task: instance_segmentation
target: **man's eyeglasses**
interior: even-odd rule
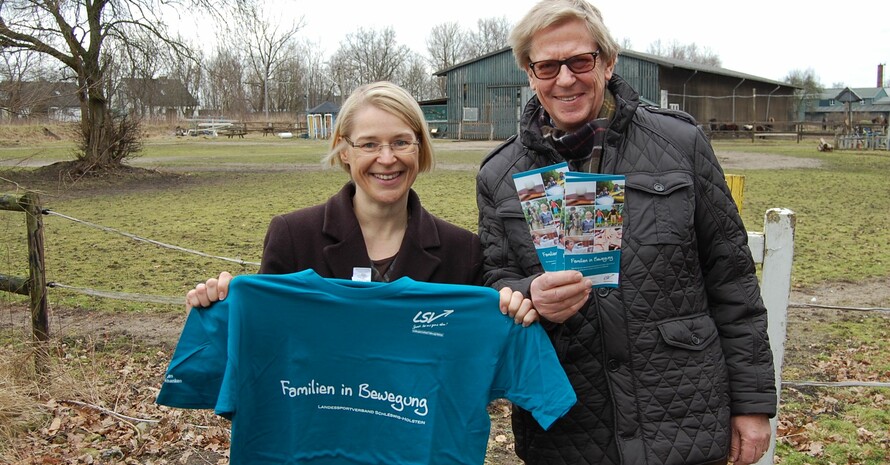
[[[572,72],[577,74],[589,72],[595,68],[599,51],[577,54],[564,60],[543,60],[529,63],[529,66],[536,78],[546,80],[555,78],[559,73],[562,65],[566,65]]]
[[[410,154],[417,150],[420,144],[420,141],[410,141],[398,139],[388,144],[382,144],[375,142],[364,142],[360,144],[355,143],[347,137],[343,138],[353,147],[358,149],[366,154],[379,154],[384,147],[388,147],[394,154]]]

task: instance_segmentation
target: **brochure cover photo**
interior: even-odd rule
[[[513,175],[514,182],[524,216],[528,224],[537,254],[545,271],[558,271],[564,269],[563,265],[561,236],[563,228],[563,202],[565,187],[565,177],[568,170],[567,162]]]
[[[624,199],[625,183],[624,176],[571,172],[566,175],[564,203],[565,212],[564,233],[564,269],[573,269],[592,279],[595,287],[617,287],[619,278],[620,251],[623,228]]]

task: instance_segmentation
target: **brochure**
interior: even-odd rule
[[[624,207],[625,177],[620,175],[569,172],[566,162],[517,174],[513,176],[520,202],[540,260],[545,271],[577,270],[593,281],[595,287],[618,287]]]
[[[578,270],[585,276],[592,279],[595,287],[617,287],[619,278],[620,253],[623,225],[625,178],[621,175],[613,175],[571,172],[566,175],[564,206],[565,217],[563,230],[565,251],[564,268]]]
[[[561,241],[563,212],[563,200],[565,188],[565,176],[568,171],[568,164],[564,162],[559,164],[533,170],[513,175],[513,179],[519,198],[522,210],[529,227],[537,254],[545,271],[559,271],[564,269],[562,245]]]

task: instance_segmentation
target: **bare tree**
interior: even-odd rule
[[[36,87],[28,87],[27,83],[44,74],[40,72],[46,68],[42,66],[40,54],[29,50],[22,50],[11,53],[0,53],[0,81],[2,81],[3,103],[3,109],[9,117],[22,117],[27,109],[39,106],[37,101],[42,97],[33,91]]]
[[[398,44],[395,38],[395,31],[391,26],[381,30],[359,28],[356,32],[348,34],[335,53],[331,60],[331,68],[343,94],[348,94],[357,86],[372,82],[384,80],[392,81],[409,55],[410,50],[407,46]]]
[[[505,16],[500,17],[496,17],[480,19],[477,22],[477,30],[469,35],[467,43],[466,58],[478,57],[501,49],[508,45],[508,36],[512,26],[508,21]]]
[[[230,26],[237,25],[232,31],[231,35],[235,43],[239,44],[249,70],[249,78],[255,89],[253,99],[257,110],[262,110],[268,120],[270,80],[277,72],[286,57],[286,52],[293,50],[296,35],[303,26],[303,18],[284,24],[269,15],[263,8],[262,3],[247,3],[236,9],[237,20],[230,23]]]
[[[426,40],[427,50],[429,54],[429,63],[434,71],[443,70],[452,66],[465,60],[467,47],[466,34],[457,22],[437,24],[432,28],[430,34]],[[437,96],[442,96],[446,95],[446,81],[444,77],[437,79]]]
[[[306,94],[306,110],[316,106],[326,101],[335,102],[340,102],[343,95],[338,82],[339,77],[334,72],[334,67],[329,66],[319,44],[312,42],[304,42],[301,47],[301,55],[306,71],[304,86]]]
[[[303,45],[291,41],[283,51],[282,57],[269,79],[269,108],[276,112],[301,112],[306,108],[305,87],[307,68],[305,64],[301,59],[303,55]]]
[[[626,37],[619,40],[618,41],[619,45],[622,50],[631,50],[633,49],[632,42],[629,38]]]
[[[783,81],[791,85],[797,87],[794,92],[795,107],[799,118],[804,119],[805,112],[810,109],[807,105],[814,106],[824,89],[812,68],[804,70],[795,69],[789,72]]]
[[[108,93],[108,71],[114,56],[106,51],[107,47],[140,47],[139,43],[130,40],[137,30],[146,33],[172,48],[180,48],[181,44],[169,38],[160,15],[168,2],[164,0],[73,0],[66,1],[48,0],[5,0],[0,3],[0,46],[9,50],[31,50],[54,58],[72,71],[78,84],[81,109],[81,140],[76,171],[88,171],[95,168],[114,168],[136,153],[138,146],[132,133],[126,132],[138,130],[131,122],[115,119],[110,111]],[[214,0],[182,0],[190,5],[206,6]]]
[[[466,34],[457,22],[452,22],[448,23],[444,23],[433,26],[426,41],[427,49],[430,59],[430,65],[436,70],[444,69],[452,66],[462,61],[466,58],[467,42],[465,38]]]
[[[202,96],[204,107],[213,110],[217,116],[242,117],[249,113],[249,103],[245,92],[244,83],[245,73],[241,58],[238,52],[229,48],[218,46],[205,65],[205,85],[203,89]]]
[[[397,82],[418,100],[425,100],[439,95],[437,87],[432,77],[424,58],[415,52],[411,52],[400,72],[398,73]]]
[[[197,97],[204,80],[204,72],[203,68],[204,58],[204,53],[200,47],[183,38],[177,38],[177,41],[185,45],[190,52],[186,54],[173,52],[169,49],[165,49],[166,62],[168,63],[168,76],[181,82],[189,95]]]
[[[720,67],[722,63],[718,55],[706,47],[701,49],[696,43],[686,44],[681,44],[677,41],[673,41],[668,45],[663,45],[660,39],[648,45],[647,52],[651,54],[716,67]]]

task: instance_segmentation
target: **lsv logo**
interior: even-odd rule
[[[413,322],[420,324],[429,324],[440,318],[446,317],[454,312],[454,310],[444,310],[440,313],[419,311],[413,319]]]

